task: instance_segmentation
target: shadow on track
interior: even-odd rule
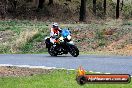
[[[52,56],[49,55],[45,57],[57,58],[62,57],[60,58],[65,57],[71,57],[73,56],[68,56],[62,55],[58,56],[60,55],[56,56]]]

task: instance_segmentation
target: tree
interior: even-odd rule
[[[123,10],[124,2],[124,0],[122,0],[121,5],[121,12]]]
[[[17,1],[15,0],[13,1],[14,11],[16,11],[17,3]]]
[[[3,20],[4,19],[6,14],[6,10],[5,3],[4,4],[1,0],[0,3],[0,16]]]
[[[93,0],[93,12],[95,16],[96,14],[96,0]]]
[[[38,9],[42,9],[43,7],[43,3],[46,1],[44,0],[39,0]]]
[[[48,6],[49,5],[53,4],[53,0],[49,0]]]
[[[104,17],[106,14],[106,0],[104,0],[103,6],[104,8]]]
[[[119,6],[120,0],[117,0],[116,11],[116,19],[118,19],[120,14],[119,11]]]
[[[81,0],[80,12],[80,16],[79,21],[85,21],[86,17],[86,0]]]

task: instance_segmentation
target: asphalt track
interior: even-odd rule
[[[84,69],[88,71],[98,72],[105,73],[112,73],[127,74],[131,74],[132,76],[132,56],[110,56],[94,55],[81,55],[75,58],[70,55],[54,57],[52,57],[47,54],[0,54],[0,65],[21,65],[38,66],[54,67],[58,68],[73,69],[77,69],[80,65],[83,66]]]

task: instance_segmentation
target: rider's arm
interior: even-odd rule
[[[52,28],[51,27],[50,37],[53,37],[54,36],[54,32]]]
[[[60,34],[62,31],[60,27],[59,30]]]

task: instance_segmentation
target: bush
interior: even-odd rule
[[[95,33],[97,33],[95,35],[97,36],[94,38],[99,39],[104,39],[104,35],[102,30],[98,30],[98,28]]]
[[[132,18],[132,5],[130,4],[126,4],[125,6],[124,4],[122,15],[123,13],[123,16],[127,19]]]

